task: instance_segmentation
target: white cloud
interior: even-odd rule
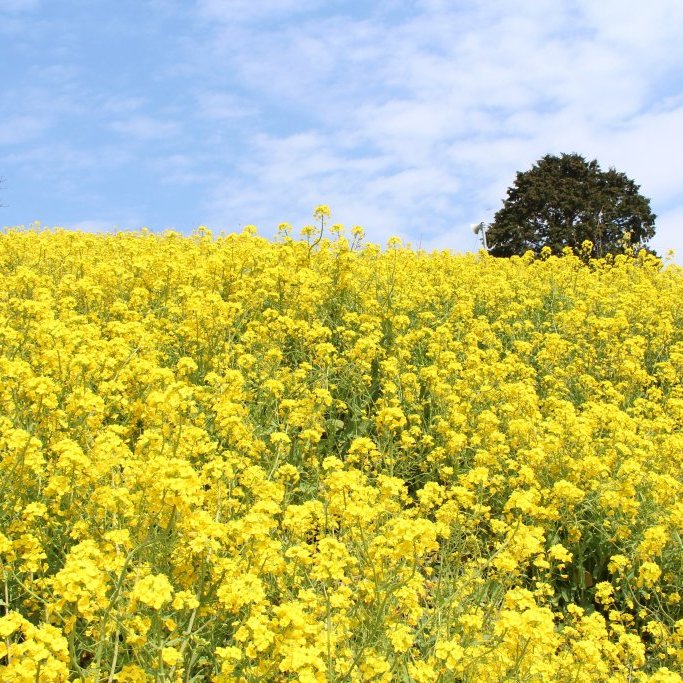
[[[16,13],[32,11],[38,8],[40,4],[40,0],[0,0],[0,13]]]
[[[256,3],[252,0],[198,0],[197,6],[204,17],[227,23],[234,23],[266,18],[267,17],[275,17],[290,16],[294,13],[303,13],[321,4],[320,0],[260,0]]]
[[[43,116],[28,115],[20,115],[18,116],[12,116],[4,120],[0,126],[0,145],[14,146],[24,144],[36,139],[46,130],[49,125],[49,121]]]
[[[604,140],[595,142],[606,162],[631,176],[641,187],[641,191],[647,195],[655,195],[658,203],[667,204],[681,197],[681,180],[683,173],[683,102],[676,107],[667,111],[651,111],[635,117],[624,126],[616,128]]]
[[[657,231],[651,243],[660,256],[665,256],[667,251],[671,249],[675,251],[676,263],[683,264],[683,206],[679,205],[677,207],[663,212],[658,216],[656,221]]]
[[[68,69],[76,53],[60,54],[54,69],[31,67],[27,80],[6,91],[7,101],[23,103],[24,109],[6,109],[0,144],[13,145],[11,159],[24,171],[49,156],[48,170],[68,173],[96,168],[98,160],[109,170],[136,160],[136,168],[153,169],[150,182],[178,184],[205,214],[196,219],[224,227],[255,222],[268,231],[284,219],[299,224],[309,221],[313,206],[329,202],[338,221],[363,224],[378,242],[395,232],[427,245],[473,248],[469,223],[492,219],[514,177],[546,153],[577,152],[625,172],[639,184],[659,215],[657,239],[675,241],[676,212],[683,202],[679,179],[683,176],[683,87],[679,74],[683,56],[683,4],[678,0],[645,3],[634,0],[510,0],[506,3],[483,0],[383,0],[377,3],[324,2],[320,0],[196,0],[146,0],[145,12],[170,29],[169,42],[155,46],[153,77],[132,87],[115,78],[98,85],[84,79],[88,68]],[[17,18],[37,2],[0,0],[0,12],[14,8],[16,23],[30,24],[33,15]],[[79,144],[73,132],[82,122],[96,145]],[[73,137],[48,149],[46,132],[61,134],[66,129]]]
[[[119,133],[128,138],[146,141],[151,141],[163,139],[171,137],[177,134],[180,128],[177,122],[159,119],[151,116],[137,115],[128,118],[115,121],[110,124],[111,129]]]
[[[202,92],[196,96],[197,107],[199,116],[210,120],[219,121],[236,121],[255,114],[257,109],[244,98],[239,98],[231,93],[215,92]]]
[[[58,142],[42,142],[27,146],[20,147],[5,156],[6,160],[14,165],[26,176],[40,182],[51,178],[53,183],[63,182],[72,183],[75,188],[81,185],[80,172],[91,176],[93,172],[116,168],[132,161],[132,154],[118,145],[105,143],[95,149],[82,148],[62,141]]]
[[[149,162],[151,170],[155,172],[161,183],[168,185],[185,185],[210,184],[219,180],[220,176],[208,168],[195,157],[185,154],[172,154],[161,157]]]
[[[651,3],[642,3],[635,0],[603,0],[599,3],[588,0],[580,0],[578,4],[588,23],[595,32],[597,40],[611,44],[638,57],[638,62],[662,66],[661,57],[665,57],[664,64],[672,64],[672,52],[680,55],[683,51],[680,41],[680,29],[683,24],[683,5],[677,0],[661,0]]]
[[[148,104],[148,100],[140,97],[116,96],[108,94],[100,98],[99,109],[107,113],[118,115],[130,115],[141,110],[144,106]]]
[[[683,112],[675,101],[663,109],[659,100],[671,71],[683,59],[683,4],[666,0],[659,5],[608,0],[604,3],[513,2],[508,4],[420,2],[416,12],[388,26],[380,9],[363,17],[306,15],[305,8],[289,23],[263,24],[257,33],[230,22],[229,2],[201,2],[203,13],[230,23],[216,32],[212,58],[227,59],[238,82],[263,100],[272,117],[301,111],[300,132],[258,134],[245,140],[248,163],[239,164],[242,182],[221,181],[210,202],[214,214],[249,213],[267,218],[291,205],[295,213],[331,197],[357,210],[355,222],[379,222],[372,227],[383,233],[389,229],[411,234],[424,228],[434,243],[470,244],[468,223],[492,218],[516,174],[547,153],[576,152],[627,173],[656,204],[683,203],[678,181],[683,157],[679,143]],[[272,12],[276,3],[265,3],[259,11]],[[423,215],[430,216],[429,226],[422,226]],[[257,205],[270,202],[270,211]]]

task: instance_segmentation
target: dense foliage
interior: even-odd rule
[[[496,256],[522,255],[529,249],[537,254],[546,246],[559,255],[566,246],[578,251],[585,240],[591,241],[593,246],[591,257],[601,258],[608,254],[622,253],[628,248],[644,246],[654,234],[655,215],[651,212],[649,200],[639,193],[639,186],[625,175],[611,168],[603,172],[595,160],[588,162],[579,154],[563,154],[559,156],[547,155],[534,164],[530,170],[517,173],[514,185],[508,189],[507,198],[486,232],[491,253]]]
[[[275,242],[246,233],[215,239],[202,230],[190,238],[144,233],[109,236],[12,230],[0,236],[0,672],[1,681],[435,681],[641,681],[677,683],[683,659],[683,472],[683,275],[644,252],[584,264],[574,255],[503,259],[412,251],[391,240],[386,250],[342,238],[292,240],[285,229]]]

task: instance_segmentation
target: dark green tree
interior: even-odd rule
[[[639,186],[625,175],[612,168],[602,172],[596,160],[588,162],[579,154],[563,154],[559,156],[546,155],[534,164],[530,170],[517,173],[515,184],[507,190],[507,198],[487,229],[488,248],[492,255],[505,257],[524,253],[529,250],[538,253],[547,246],[556,254],[568,246],[578,251],[585,240],[593,242],[592,257],[600,258],[607,254],[623,252],[626,247],[644,247],[654,234],[655,215],[650,209],[650,201],[639,193]]]

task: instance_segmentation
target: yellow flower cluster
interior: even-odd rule
[[[0,237],[0,681],[211,681],[392,682],[596,681],[682,683],[683,655],[683,273],[644,252],[586,263],[572,255],[495,259],[488,256],[416,251],[393,239],[386,249],[364,244],[360,227],[347,240],[338,224],[325,239],[329,208],[320,206],[299,241],[284,224],[275,240],[260,239],[253,230],[215,238],[203,227],[193,235],[134,233],[99,236],[56,230],[7,230]]]

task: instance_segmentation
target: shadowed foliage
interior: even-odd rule
[[[654,234],[655,215],[650,209],[650,201],[639,193],[639,186],[625,175],[612,168],[602,172],[596,160],[588,162],[580,154],[564,154],[560,156],[546,155],[525,172],[518,172],[513,186],[508,189],[507,198],[486,231],[491,255],[507,257],[530,250],[538,254],[544,247],[549,247],[553,253],[559,253],[568,246],[578,251],[584,241],[589,240],[594,245],[590,256],[599,258],[611,253],[619,253],[630,247],[643,247]]]

